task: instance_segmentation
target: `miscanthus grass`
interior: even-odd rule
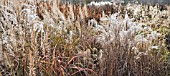
[[[93,2],[89,4],[85,5],[78,4],[62,3],[58,0],[35,0],[37,1],[29,0],[2,0],[0,3],[0,33],[1,37],[0,46],[0,75],[5,76],[127,76],[125,75],[132,76],[164,76],[169,74],[168,68],[169,66],[169,40],[170,10],[168,5],[153,5],[131,4],[126,5],[122,4],[107,2]]]

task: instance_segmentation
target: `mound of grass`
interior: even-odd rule
[[[58,2],[57,0],[41,1],[37,0],[35,2],[31,0],[27,1],[20,1],[16,0],[10,1],[3,0],[0,4],[0,26],[2,31],[0,35],[2,40],[0,47],[2,46],[2,51],[0,48],[0,75],[5,76],[73,76],[122,76],[127,75],[134,76],[132,75],[143,76],[164,76],[169,73],[167,68],[169,64],[169,38],[170,13],[169,6],[163,6],[168,9],[162,9],[160,5],[151,6],[151,5],[132,4],[122,5],[114,3],[102,3],[100,2],[96,4],[90,5],[91,4],[83,5],[63,4]]]

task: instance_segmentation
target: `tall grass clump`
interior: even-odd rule
[[[64,4],[57,0],[51,0],[47,1],[37,0],[36,1],[30,0],[2,0],[0,3],[0,33],[1,37],[0,52],[0,75],[5,76],[127,76],[125,75],[132,76],[162,76],[169,75],[169,71],[168,71],[170,59],[169,56],[169,36],[170,14],[170,10],[168,5],[153,5],[131,4],[126,5],[122,4],[106,2],[93,2],[87,5],[73,4],[68,3]]]

